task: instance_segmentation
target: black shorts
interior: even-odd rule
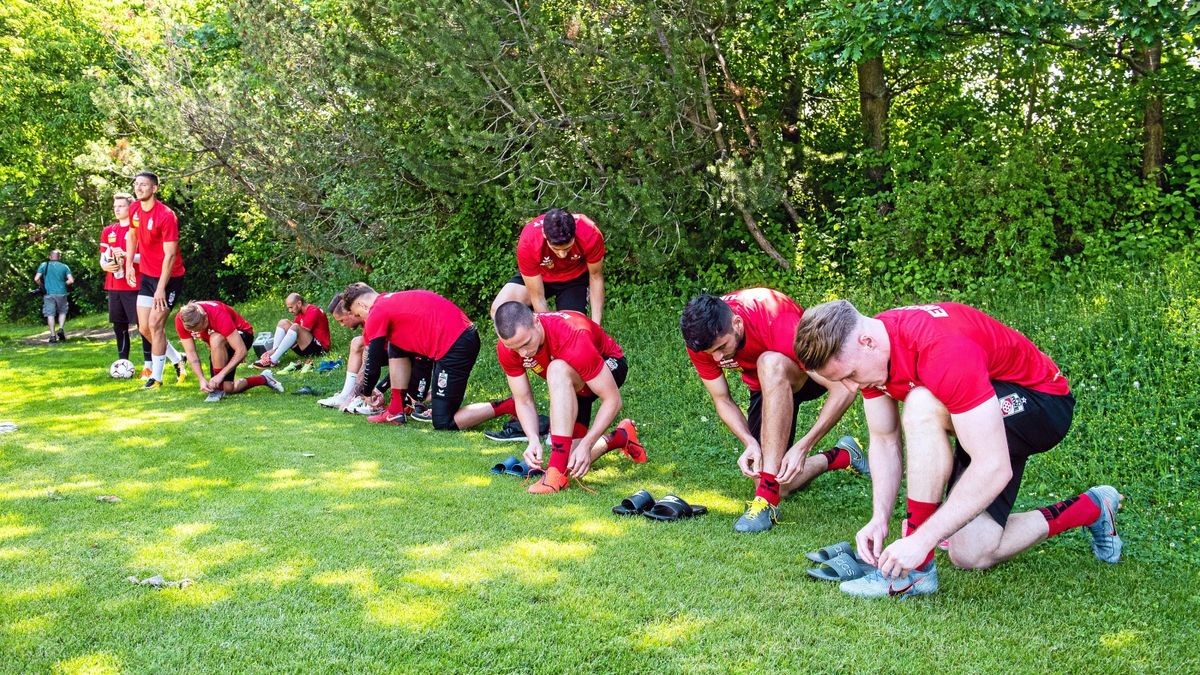
[[[319,342],[314,338],[306,347],[300,348],[298,344],[292,346],[291,351],[302,357],[313,357],[322,355],[328,352],[327,348],[321,346]]]
[[[564,282],[549,282],[543,281],[544,293],[547,301],[554,297],[556,310],[574,310],[585,314],[588,301],[589,277],[587,270],[577,277]],[[507,282],[524,286],[524,278],[519,273]]]
[[[245,331],[239,330],[238,333],[241,337],[249,353],[250,348],[255,338],[253,331]],[[235,355],[235,351],[228,342],[225,343],[226,355],[226,362],[231,361]],[[225,379],[225,381],[231,383],[235,381],[237,368],[241,363],[237,363]],[[211,356],[211,344],[210,346],[210,355],[208,363],[210,379],[215,373],[213,363]]]
[[[137,310],[137,298],[139,291],[132,289],[126,291],[108,290],[108,315],[110,323],[117,323],[134,324],[138,323]]]
[[[801,389],[793,394],[793,404],[790,421],[788,427],[790,431],[787,445],[789,449],[795,441],[795,424],[799,408],[802,403],[817,399],[828,392],[825,388],[809,376]],[[762,391],[751,390],[747,417],[748,427],[754,439],[761,444],[762,406]]]
[[[166,302],[168,310],[172,309],[182,291],[183,285],[183,276],[169,278],[166,288]],[[152,299],[158,287],[159,278],[146,275],[142,275],[138,293],[139,297],[144,296]],[[142,306],[146,306],[143,301],[138,301]]]
[[[1012,468],[1012,477],[1002,491],[984,511],[1001,526],[1005,526],[1016,499],[1027,460],[1030,456],[1050,450],[1066,436],[1072,420],[1075,400],[1072,395],[1053,395],[1035,391],[1007,382],[993,381],[993,386],[1000,401]],[[947,491],[954,486],[970,463],[971,459],[956,438],[954,464]]]
[[[481,343],[476,327],[472,325],[463,331],[443,357],[432,362],[432,370],[429,377],[432,390],[432,421],[435,429],[456,430],[454,416],[461,406],[465,396],[469,376],[477,360],[481,347]],[[410,378],[410,388],[414,383],[414,379]]]
[[[622,356],[618,358],[606,357],[604,363],[611,373],[618,388],[622,386],[627,377],[628,367],[626,357]],[[591,425],[592,407],[598,397],[594,395],[581,396],[577,394],[577,414],[576,421],[586,427]]]

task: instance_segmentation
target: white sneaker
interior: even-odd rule
[[[318,404],[323,407],[335,409],[340,409],[346,404],[346,397],[340,394],[338,394],[333,396],[319,400]]]
[[[279,393],[284,393],[284,386],[276,379],[271,370],[262,370],[262,376],[266,380],[266,384]]]
[[[386,408],[376,408],[371,406],[364,400],[359,399],[358,402],[348,407],[347,412],[360,415],[374,415],[384,411]]]
[[[225,392],[223,390],[219,390],[208,394],[208,395],[204,400],[205,403],[212,403],[219,402],[225,396]]]

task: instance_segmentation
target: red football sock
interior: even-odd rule
[[[500,401],[494,401],[491,403],[495,417],[506,414],[515,416],[515,403],[514,398],[510,397]]]
[[[390,415],[395,415],[404,411],[407,402],[406,395],[406,390],[392,388],[387,411]]]
[[[828,471],[833,471],[850,467],[851,459],[849,452],[841,448],[834,448],[829,450],[819,453],[827,459],[828,463]]]
[[[618,428],[604,438],[608,450],[615,450],[626,447],[628,441],[628,435],[624,429]]]
[[[924,502],[918,501],[911,499],[906,499],[908,512],[906,517],[907,522],[903,536],[908,536],[914,532],[925,522],[929,519],[937,509],[939,505],[938,503]],[[931,562],[934,556],[934,549],[930,549],[926,559],[917,567],[923,568]]]
[[[1101,516],[1100,507],[1084,493],[1048,506],[1038,508],[1046,520],[1049,528],[1048,539],[1066,530],[1092,524]]]
[[[265,376],[257,375],[246,378],[248,384],[247,389],[259,386],[263,386],[267,383]]]
[[[558,470],[565,475],[567,471],[568,456],[571,448],[572,440],[570,437],[551,435],[551,453],[549,461],[549,466]]]
[[[579,422],[575,422],[573,427],[572,438],[575,439],[583,438],[587,433],[588,427]]]
[[[756,491],[756,497],[761,497],[774,506],[778,506],[780,499],[780,485],[775,475],[764,471],[759,474],[758,485]]]

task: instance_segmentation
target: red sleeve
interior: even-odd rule
[[[579,374],[585,382],[596,377],[604,367],[604,359],[590,339],[590,334],[585,331],[573,331],[571,337],[559,349],[559,353],[555,356],[568,362]]]
[[[711,355],[703,352],[696,352],[687,348],[688,355],[692,363],[700,377],[705,380],[712,380],[722,376],[722,369],[716,363]]]
[[[516,377],[525,373],[524,362],[520,355],[506,347],[501,342],[497,342],[496,350],[498,362],[506,375]]]
[[[188,339],[193,339],[191,333],[186,330],[179,314],[176,314],[174,321],[175,328],[178,336],[181,340]]]
[[[533,277],[541,275],[540,261],[541,253],[541,242],[543,238],[539,229],[528,227],[522,230],[516,250],[516,254],[519,273],[523,276]]]
[[[224,307],[215,307],[209,314],[209,331],[218,333],[223,336],[227,337],[233,334],[237,329],[230,310]]]
[[[164,209],[160,219],[163,221],[158,224],[160,229],[162,242],[179,242],[179,234],[177,217],[175,213],[169,209]]]
[[[988,372],[987,355],[982,347],[964,336],[953,336],[941,340],[924,350],[919,357],[917,367],[921,383],[944,405],[952,415],[969,411],[995,395],[995,390],[991,383]]]
[[[591,236],[583,248],[584,258],[588,264],[593,264],[603,260],[606,253],[603,234],[591,219],[586,216],[580,215],[576,218],[586,223],[591,228]]]

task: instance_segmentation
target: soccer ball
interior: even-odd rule
[[[126,359],[118,359],[110,365],[109,373],[112,378],[119,379],[129,379],[135,374],[135,367],[133,363]]]

